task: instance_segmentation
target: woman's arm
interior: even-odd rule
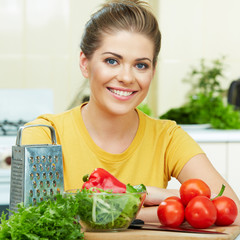
[[[227,196],[234,200],[237,205],[238,209],[238,216],[234,224],[240,225],[240,202],[237,196],[229,185],[224,179],[216,170],[208,159],[205,154],[198,154],[189,160],[185,165],[181,171],[177,179],[182,183],[189,179],[193,178],[197,178],[201,179],[208,184],[212,192],[212,196],[216,196],[219,192],[223,183],[226,187],[223,195]],[[179,190],[162,189],[155,187],[147,187],[148,194],[144,205],[147,206],[142,209],[137,217],[147,222],[159,222],[157,215],[157,210],[158,206],[166,197],[171,196],[179,196]]]
[[[158,206],[162,201],[168,197],[173,196],[179,196],[179,191],[175,189],[164,189],[156,187],[148,186],[147,185],[147,190],[148,194],[144,202],[144,208],[142,208],[137,217],[145,222],[159,222],[157,214],[157,210]]]
[[[212,196],[216,196],[219,192],[223,183],[226,187],[225,190],[223,194],[224,195],[234,200],[237,205],[238,209],[238,216],[234,224],[240,225],[240,203],[239,199],[233,190],[223,177],[218,173],[209,160],[205,154],[198,154],[188,161],[183,168],[180,173],[178,177],[179,182],[182,183],[187,180],[193,178],[197,178],[201,179],[205,182],[207,183],[211,190],[212,194]]]

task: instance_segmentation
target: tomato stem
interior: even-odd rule
[[[222,196],[223,193],[225,189],[225,185],[223,183],[220,191],[218,195],[212,199],[210,200],[212,200],[220,196]]]

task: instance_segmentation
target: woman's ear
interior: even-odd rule
[[[81,51],[80,54],[79,60],[79,64],[82,74],[85,78],[88,78],[89,77],[88,70],[88,60],[84,53]]]

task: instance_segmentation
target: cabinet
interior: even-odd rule
[[[240,199],[240,186],[239,182],[240,176],[240,130],[220,130],[206,129],[204,130],[195,130],[188,131],[186,130],[193,139],[198,142],[201,147],[205,152],[213,165],[217,170],[227,181],[234,190]],[[180,188],[180,183],[176,179],[172,179],[169,183],[168,188]]]

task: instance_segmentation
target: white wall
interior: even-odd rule
[[[158,15],[160,26],[162,33],[162,48],[159,59],[158,72],[158,104],[157,113],[161,114],[170,108],[179,106],[185,101],[186,93],[191,86],[187,83],[183,83],[182,80],[190,70],[190,66],[199,66],[199,61],[202,57],[210,61],[218,58],[225,54],[226,58],[226,73],[227,80],[222,86],[227,89],[231,81],[235,80],[240,77],[240,13],[239,15],[240,4],[240,0],[160,0],[158,3]]]
[[[90,16],[104,0],[91,0],[87,1],[79,0],[0,0],[0,88],[52,88],[54,93],[54,106],[55,112],[64,111],[72,101],[83,81],[78,65],[79,44],[84,24]],[[152,98],[150,102],[151,106],[156,109],[156,115],[162,113],[171,107],[179,106],[184,100],[189,85],[181,83],[191,65],[198,64],[200,58],[214,59],[226,54],[228,63],[227,75],[230,81],[240,77],[240,52],[239,48],[240,40],[240,32],[239,28],[240,18],[239,10],[240,6],[240,0],[149,0],[158,16],[163,39],[157,71],[157,77],[151,92]]]
[[[80,0],[0,0],[0,88],[52,88],[54,95],[54,106],[55,112],[59,112],[63,111],[69,106],[80,86],[83,80],[81,73],[78,66],[79,46],[80,40],[84,25],[92,13],[96,10],[103,0],[84,1]]]

